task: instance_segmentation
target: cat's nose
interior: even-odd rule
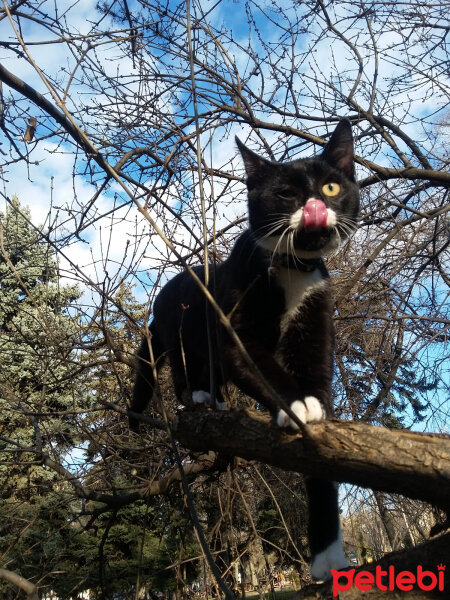
[[[328,210],[326,205],[321,199],[309,199],[306,204],[303,210],[303,225],[306,231],[317,231],[326,227],[328,219]]]

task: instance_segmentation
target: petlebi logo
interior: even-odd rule
[[[446,565],[441,564],[437,566],[436,571],[424,570],[420,564],[415,572],[411,571],[403,570],[397,572],[394,566],[390,566],[384,571],[381,566],[377,565],[374,572],[361,570],[357,574],[355,569],[338,571],[331,568],[333,587],[333,597],[338,596],[339,592],[348,590],[354,585],[359,591],[370,591],[374,586],[381,591],[410,591],[415,588],[425,591],[437,590],[444,591],[444,574]]]

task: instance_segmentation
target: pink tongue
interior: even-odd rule
[[[303,214],[304,226],[306,230],[314,231],[326,227],[328,214],[326,205],[322,200],[314,199],[307,202],[304,208]]]

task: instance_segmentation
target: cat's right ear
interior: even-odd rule
[[[244,162],[245,169],[248,177],[255,175],[261,175],[264,170],[271,164],[270,161],[259,156],[254,152],[246,147],[240,140],[236,135],[235,140]]]
[[[355,180],[354,167],[354,151],[352,130],[350,121],[347,119],[342,119],[338,124],[324,149],[322,156],[328,163],[345,172],[348,177],[353,181]]]

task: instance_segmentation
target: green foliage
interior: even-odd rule
[[[68,508],[73,492],[69,483],[62,481],[55,472],[41,465],[41,453],[47,454],[62,464],[65,452],[82,438],[74,427],[73,414],[60,415],[62,411],[71,411],[88,406],[88,395],[73,375],[75,342],[80,331],[78,320],[70,314],[70,305],[82,295],[77,286],[62,284],[58,271],[58,266],[44,233],[33,228],[29,220],[30,214],[15,197],[5,213],[0,215],[1,239],[0,266],[0,419],[2,460],[0,464],[0,520],[2,527],[0,549],[5,565],[33,580],[39,580],[44,574],[52,571],[65,544],[68,523],[72,517]]]
[[[70,304],[81,296],[79,288],[73,285],[62,285],[59,278],[57,264],[43,233],[35,230],[29,223],[29,213],[15,198],[4,216],[0,213],[0,225],[2,229],[2,250],[0,256],[0,360],[3,367],[0,374],[0,403],[22,409],[9,414],[8,423],[16,428],[29,428],[29,423],[23,423],[23,411],[33,413],[54,412],[79,407],[79,398],[69,378],[72,364],[73,341],[79,331],[79,323],[69,312]],[[58,434],[59,442],[64,442],[64,436],[70,434],[68,427],[58,418],[43,432],[43,436]],[[19,440],[22,444],[26,437]]]
[[[95,521],[94,526],[86,530],[87,518],[77,519],[68,530],[66,540],[56,540],[55,549],[58,568],[65,575],[53,579],[52,588],[60,597],[64,598],[76,589],[88,589],[98,597],[110,597],[119,592],[126,594],[138,584],[142,584],[153,590],[173,590],[176,586],[176,566],[178,559],[185,560],[200,553],[196,543],[184,543],[182,534],[171,527],[162,527],[163,523],[159,517],[159,506],[153,506],[140,502],[126,507],[120,511],[100,515]],[[101,506],[87,506],[88,511]],[[195,576],[195,572],[190,570],[190,580]]]
[[[38,584],[42,591],[52,590],[62,599],[87,589],[101,597],[110,597],[119,592],[127,593],[137,584],[170,591],[176,587],[178,560],[187,560],[182,576],[190,581],[196,574],[188,559],[200,553],[181,501],[176,508],[167,501],[139,502],[115,511],[104,512],[104,505],[77,499],[71,480],[71,472],[89,489],[105,488],[108,494],[126,493],[134,487],[122,474],[123,464],[110,455],[109,441],[113,433],[123,437],[123,423],[114,412],[102,410],[90,411],[127,394],[131,382],[129,366],[115,360],[116,356],[131,357],[137,345],[138,328],[125,316],[131,312],[142,325],[147,317],[145,307],[135,301],[131,287],[122,283],[110,301],[89,319],[80,320],[74,303],[81,297],[80,288],[61,281],[57,261],[44,233],[30,225],[30,212],[14,199],[4,214],[0,214],[1,240],[0,265],[0,416],[0,555],[7,568]],[[47,455],[67,473],[62,473],[42,465],[42,455]],[[14,597],[15,591],[0,579],[0,595],[5,598]]]
[[[350,302],[342,303],[337,322],[337,338],[338,348],[336,353],[338,370],[338,377],[335,386],[335,396],[340,397],[348,396],[349,411],[353,419],[367,421],[395,429],[399,429],[423,420],[430,405],[426,394],[437,387],[437,374],[431,369],[417,369],[417,360],[411,354],[409,347],[411,338],[404,321],[396,322],[396,295],[385,281],[385,285],[374,285],[369,293],[362,291],[356,301],[357,306]],[[382,314],[383,318],[369,317],[363,320],[352,318],[358,309],[362,314]]]

